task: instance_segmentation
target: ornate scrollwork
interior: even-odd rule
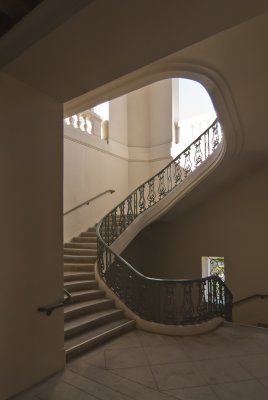
[[[219,135],[218,124],[216,124],[212,126],[213,133],[212,140],[212,145],[214,151],[218,145],[220,141]]]
[[[176,162],[174,164],[174,180],[176,185],[182,181],[182,169],[180,165],[180,158],[178,158]]]
[[[158,175],[159,181],[158,193],[160,197],[161,198],[166,195],[166,189],[164,179],[164,171],[163,171]]]
[[[139,202],[138,202],[140,214],[141,213],[146,209],[146,203],[144,193],[145,189],[145,185],[143,185],[138,188],[139,192]]]
[[[195,167],[197,167],[201,162],[202,164],[203,157],[201,149],[201,140],[197,140],[199,141],[195,142],[194,147],[195,145],[195,153],[194,157]]]
[[[149,207],[153,205],[154,203],[155,205],[156,199],[156,195],[154,186],[155,180],[154,178],[148,181],[149,188],[149,192],[147,197],[149,205]]]
[[[191,155],[191,151],[189,148],[188,150],[184,152],[185,160],[183,170],[184,168],[184,172],[186,178],[192,170]]]

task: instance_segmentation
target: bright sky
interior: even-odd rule
[[[207,92],[202,85],[195,81],[187,79],[179,79],[179,108],[180,120],[183,120],[194,117],[204,114],[214,113],[213,105],[209,96]],[[109,120],[109,101],[101,104],[94,107],[94,111],[99,115],[105,120]]]
[[[214,113],[214,108],[210,97],[205,89],[202,85],[195,81],[187,79],[179,79],[179,97],[180,119],[182,120],[194,117],[203,114]]]
[[[103,103],[94,107],[94,112],[100,116],[104,120],[109,120],[109,102],[104,102],[106,103]]]

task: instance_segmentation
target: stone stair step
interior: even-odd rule
[[[64,266],[64,271],[79,271],[84,272],[82,271],[89,272],[94,272],[94,263],[66,263],[65,261]]]
[[[91,243],[93,244],[97,242],[96,236],[94,237],[76,237],[72,239],[72,242],[78,243],[76,242],[83,243]]]
[[[65,271],[64,274],[64,282],[74,281],[89,280],[95,280],[95,273],[93,272],[69,271]]]
[[[82,249],[97,249],[97,243],[87,243],[81,242],[83,243],[77,242],[69,242],[64,244],[64,250],[67,249],[73,248]]]
[[[64,248],[64,255],[82,255],[96,257],[97,253],[97,249],[88,249],[70,248]]]
[[[72,255],[65,255],[64,253],[64,262],[77,263],[91,263],[96,261],[96,256]]]
[[[112,308],[114,305],[114,301],[110,299],[104,298],[99,298],[101,299],[97,299],[80,302],[79,303],[67,304],[64,308],[64,319],[66,320],[68,319],[77,317],[85,314],[92,313],[93,313],[100,310],[106,310]]]
[[[97,289],[93,289],[91,290],[84,290],[72,292],[72,296],[68,303],[66,304],[71,304],[82,301],[92,300],[97,298],[101,298],[105,297],[105,293],[103,290]]]
[[[75,291],[88,290],[93,289],[97,289],[98,286],[96,281],[94,280],[84,280],[82,281],[75,281],[65,282],[64,284],[64,288],[71,292]]]
[[[135,328],[135,321],[122,318],[116,321],[112,322],[106,324],[93,329],[88,332],[81,333],[73,338],[66,339],[65,346],[67,361],[74,357],[85,351],[90,349],[95,346],[102,343],[107,340]]]
[[[105,310],[99,311],[89,315],[85,315],[81,317],[75,318],[65,321],[64,328],[64,333],[65,339],[78,334],[85,331],[97,326],[123,318],[123,311],[116,309]]]
[[[84,232],[83,232],[78,236],[81,237],[85,237],[96,238],[96,232],[88,231]]]
[[[91,227],[87,229],[87,232],[94,232],[96,235],[96,227]]]

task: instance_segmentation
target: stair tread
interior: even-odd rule
[[[94,277],[94,272],[92,271],[64,271],[64,276],[69,276],[67,277],[74,276],[86,276],[91,277],[93,275]]]
[[[75,281],[70,281],[64,282],[64,288],[65,286],[68,290],[68,287],[80,285],[91,284],[97,284],[96,280],[73,280]]]
[[[96,237],[88,237],[84,236],[86,237],[81,237],[73,238],[71,242],[72,243],[96,243],[97,239]]]
[[[95,250],[97,246],[96,243],[78,242],[69,242],[64,244],[64,248],[68,248],[69,249],[73,248],[73,249],[77,248],[81,248],[79,247],[80,245],[82,250],[83,249],[93,249]]]
[[[82,263],[82,264],[78,262],[74,263],[76,262],[70,262],[64,261],[64,265],[68,266],[68,267],[72,266],[76,267],[77,266],[85,266],[83,267],[87,266],[89,267],[95,264],[96,263],[92,261],[91,263],[87,262],[88,263]]]
[[[112,300],[105,298],[99,298],[101,299],[96,299],[78,302],[79,303],[67,304],[64,308],[64,313],[75,310],[78,310],[85,307],[99,304],[103,304],[107,303],[108,304],[106,305],[111,304]]]
[[[95,255],[97,251],[97,249],[96,248],[92,249],[80,248],[64,248],[64,254],[69,255]]]
[[[100,293],[105,294],[105,292],[103,290],[99,289],[93,289],[91,290],[82,290],[76,291],[72,293],[72,297],[77,297],[88,294],[92,294],[96,293],[94,294]]]
[[[65,349],[67,350],[80,345],[97,337],[106,334],[110,331],[114,330],[114,329],[122,327],[128,324],[133,324],[133,321],[125,318],[121,318],[121,319],[111,322],[105,324],[91,329],[89,331],[83,332],[65,340]]]
[[[97,311],[88,315],[79,316],[79,317],[68,320],[65,322],[64,331],[65,332],[74,328],[91,322],[91,321],[95,321],[102,317],[108,316],[109,315],[122,314],[122,310],[117,309],[113,308],[113,309]]]
[[[68,258],[75,259],[77,258],[83,260],[81,259],[92,258],[96,258],[96,255],[92,255],[84,254],[85,255],[79,254],[64,254],[64,258]]]

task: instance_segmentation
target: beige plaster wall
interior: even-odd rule
[[[63,346],[63,309],[58,309],[49,317],[36,311],[38,307],[61,301],[63,297],[62,244],[62,180],[63,176],[62,159],[62,105],[43,94],[1,73],[0,78],[0,122],[1,142],[0,151],[1,195],[0,199],[1,225],[1,239],[0,324],[0,399],[5,399],[63,368],[65,363],[65,355]]]
[[[151,146],[155,146],[173,142],[172,141],[172,127],[173,123],[172,118],[172,110],[173,112],[172,103],[172,79],[165,79],[150,85],[148,87],[149,113],[150,129],[149,133],[150,137],[150,142]]]
[[[109,138],[124,145],[128,146],[128,127],[127,96],[125,95],[112,100],[109,103]]]
[[[148,86],[140,89],[132,92],[127,95],[127,105],[128,127],[128,143],[130,147],[151,147],[150,132],[149,102],[148,93]]]

